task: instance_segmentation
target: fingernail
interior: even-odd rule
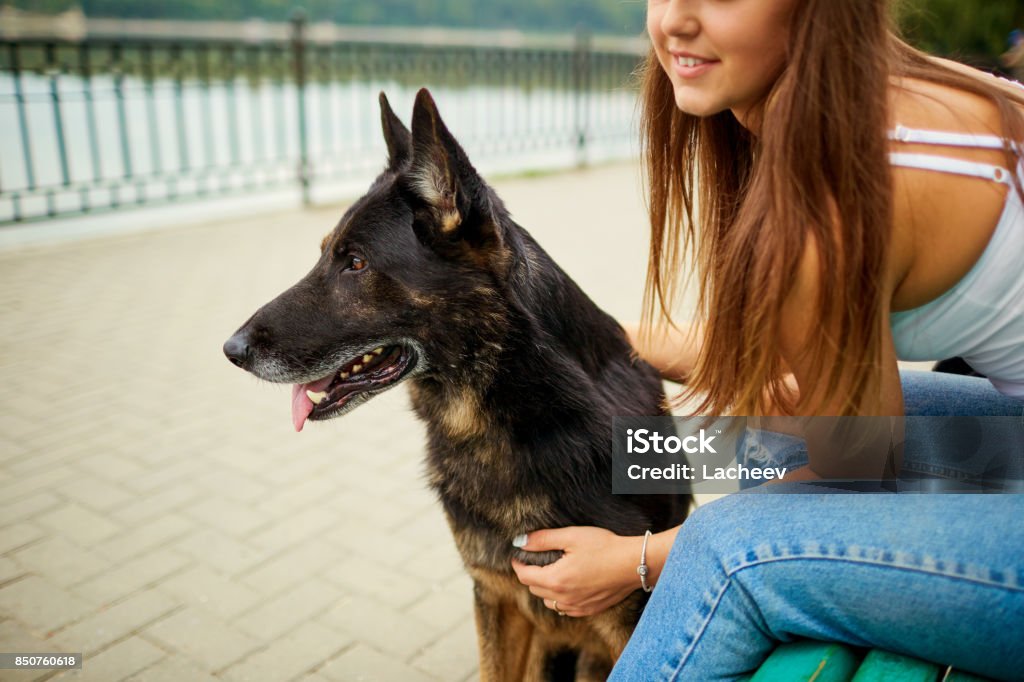
[[[512,539],[512,545],[517,548],[523,548],[527,543],[528,538],[527,534],[521,534]]]

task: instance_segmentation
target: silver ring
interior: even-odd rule
[[[558,604],[557,600],[553,600],[553,610],[560,616],[564,616],[567,614],[566,613],[558,609]]]

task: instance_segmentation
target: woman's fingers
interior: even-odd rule
[[[547,580],[547,576],[543,570],[547,567],[529,565],[513,559],[511,563],[513,569],[519,581],[523,584],[532,587],[550,587]]]
[[[541,551],[564,550],[573,544],[579,527],[565,527],[567,528],[545,529],[537,530],[514,538],[513,545],[527,551]]]
[[[545,599],[544,602],[545,606],[555,612],[565,616],[576,617],[584,614],[573,605],[559,600]]]

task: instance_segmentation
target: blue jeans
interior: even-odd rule
[[[702,506],[683,524],[639,625],[609,679],[618,681],[689,680],[700,682],[741,679],[752,673],[780,642],[809,638],[893,651],[999,679],[1024,679],[1024,494],[971,495],[773,494],[804,485],[783,483],[749,489]],[[1022,415],[1024,403],[1001,396],[983,379],[918,372],[901,373],[907,414]]]

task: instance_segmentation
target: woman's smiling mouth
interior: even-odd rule
[[[714,65],[720,62],[718,60],[707,58],[684,52],[670,52],[672,60],[673,70],[679,75],[684,78],[692,78],[701,75],[710,69]]]

